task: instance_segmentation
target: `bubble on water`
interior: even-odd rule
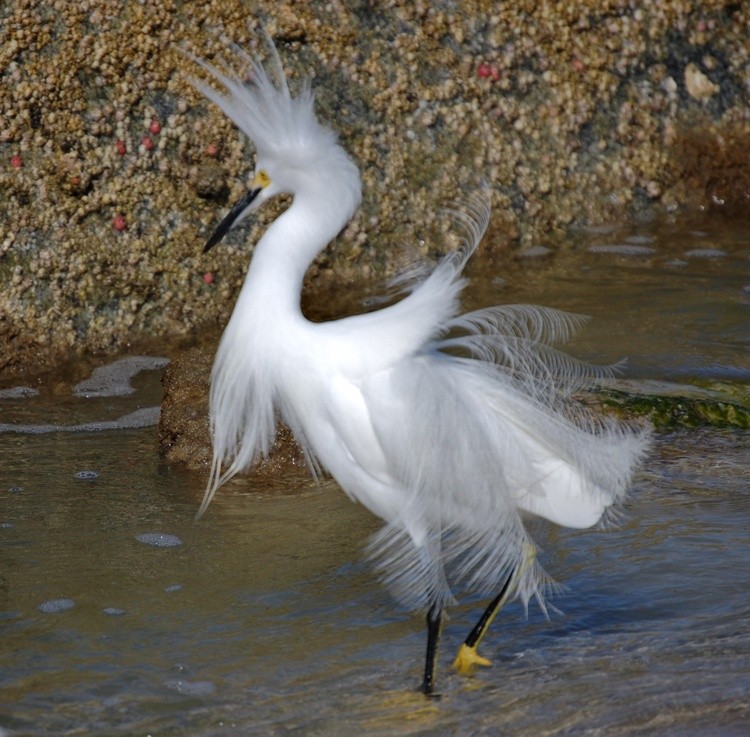
[[[112,430],[137,429],[158,425],[160,414],[160,407],[154,406],[139,409],[122,417],[112,420],[97,421],[76,425],[58,425],[54,424],[20,425],[9,423],[0,423],[0,433],[37,434],[43,434],[63,432],[99,432]]]
[[[618,226],[613,224],[603,224],[599,225],[582,225],[575,228],[577,230],[596,235],[606,235],[615,232],[618,228]]]
[[[685,256],[689,258],[721,258],[727,256],[726,252],[720,249],[712,248],[701,248],[697,249],[692,249],[686,252]]]
[[[625,238],[624,237],[624,241],[629,244],[646,245],[654,242],[655,237],[651,235],[632,235]]]
[[[22,399],[37,396],[39,395],[39,390],[31,387],[23,386],[18,386],[0,390],[0,399]]]
[[[552,253],[552,249],[548,247],[540,245],[533,245],[519,251],[515,254],[516,258],[537,258]]]
[[[91,397],[99,397],[120,396],[132,394],[136,391],[130,384],[130,380],[142,370],[157,370],[165,367],[170,361],[165,358],[142,356],[133,356],[118,360],[106,366],[96,368],[89,379],[84,380],[74,387],[73,392],[76,396]]]
[[[125,609],[114,607],[107,607],[102,610],[104,614],[115,617],[124,615],[127,611]]]
[[[100,476],[99,472],[92,470],[83,470],[75,473],[73,478],[80,480],[92,480],[97,478]]]
[[[214,693],[216,689],[215,685],[209,681],[199,681],[169,680],[164,683],[167,687],[181,694],[189,696],[198,697],[208,696]]]
[[[10,522],[3,522],[1,523],[0,524],[0,529],[9,529],[14,527],[14,524]]]
[[[174,547],[182,545],[182,542],[180,538],[174,535],[163,533],[153,532],[155,533],[142,533],[135,536],[139,542],[155,547]]]
[[[619,255],[628,256],[647,256],[656,253],[655,249],[644,245],[626,244],[604,244],[588,246],[587,250],[592,253]]]
[[[9,487],[8,491],[11,493],[17,494],[18,493],[22,493],[25,489],[21,486],[15,485],[10,487]]]
[[[163,590],[167,593],[173,593],[177,592],[182,591],[184,585],[180,584],[173,584],[168,586]]]
[[[49,614],[53,613],[57,613],[69,610],[75,607],[75,603],[72,599],[64,598],[52,599],[43,602],[37,607],[39,611]]]

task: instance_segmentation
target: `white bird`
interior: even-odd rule
[[[374,312],[321,323],[307,321],[299,306],[303,277],[312,260],[347,224],[361,201],[360,173],[331,130],[316,119],[309,84],[295,98],[290,94],[276,49],[268,38],[273,75],[269,76],[260,61],[232,46],[232,62],[219,68],[194,58],[224,91],[196,79],[190,81],[253,141],[257,155],[252,187],[223,220],[205,246],[208,251],[239,220],[277,194],[290,193],[293,201],[257,241],[247,276],[219,346],[211,377],[210,404],[213,462],[199,517],[221,485],[269,453],[279,417],[289,426],[315,474],[320,467],[331,474],[351,499],[360,502],[386,523],[368,549],[388,589],[408,608],[427,610],[428,639],[422,691],[431,695],[435,685],[436,655],[444,607],[452,603],[456,587],[496,596],[461,648],[454,666],[468,675],[476,664],[490,665],[476,650],[493,617],[511,595],[541,600],[546,577],[535,556],[536,548],[523,522],[528,514],[576,529],[592,526],[614,505],[621,501],[648,443],[648,429],[628,426],[593,414],[571,398],[571,393],[612,372],[576,361],[551,346],[568,339],[585,319],[541,306],[505,305],[459,314],[459,296],[466,283],[460,272],[481,239],[491,216],[487,194],[470,199],[469,214],[455,216],[465,235],[463,251],[448,255],[399,302]],[[238,70],[250,70],[245,82]]]

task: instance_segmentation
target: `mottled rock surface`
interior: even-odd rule
[[[209,381],[215,346],[203,345],[188,350],[166,368],[162,381],[165,391],[159,426],[159,443],[167,460],[185,465],[194,470],[208,471],[211,460],[211,445],[209,432],[208,403]],[[275,442],[268,458],[256,466],[254,473],[260,480],[276,478],[288,472],[291,467],[305,467],[305,461],[289,430],[281,424]]]
[[[248,261],[248,245],[275,214],[272,207],[255,222],[231,234],[226,245],[203,257],[200,246],[231,202],[241,194],[253,165],[252,149],[222,115],[191,88],[185,77],[198,71],[178,50],[182,46],[213,61],[221,51],[220,35],[252,49],[261,21],[275,40],[293,87],[304,76],[313,76],[321,119],[332,122],[363,172],[365,200],[353,222],[312,268],[309,279],[317,284],[387,275],[415,257],[433,257],[447,246],[435,233],[432,212],[486,180],[494,189],[493,243],[502,250],[556,245],[558,235],[570,225],[621,218],[643,209],[708,208],[747,213],[750,186],[749,3],[683,0],[646,4],[621,0],[571,3],[418,2],[342,3],[257,2],[251,12],[241,0],[177,2],[15,0],[0,8],[0,377],[36,371],[73,352],[109,351],[145,337],[178,335],[225,322]]]

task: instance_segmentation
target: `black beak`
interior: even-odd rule
[[[259,187],[258,188],[249,190],[230,210],[220,223],[207,242],[204,247],[203,253],[207,252],[215,245],[219,242],[230,229],[235,221],[257,196],[263,188]]]

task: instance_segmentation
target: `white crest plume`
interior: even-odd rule
[[[264,34],[270,56],[271,77],[257,57],[252,57],[234,44],[229,47],[235,56],[234,64],[223,63],[220,68],[190,54],[186,54],[225,88],[226,94],[219,92],[209,85],[195,78],[190,78],[191,83],[203,94],[218,106],[254,144],[259,158],[278,157],[303,164],[320,155],[328,152],[337,141],[337,136],[332,130],[319,123],[314,112],[314,96],[308,80],[303,81],[301,90],[295,97],[291,95],[278,53],[270,37]],[[245,80],[238,71],[241,67],[246,70]]]

